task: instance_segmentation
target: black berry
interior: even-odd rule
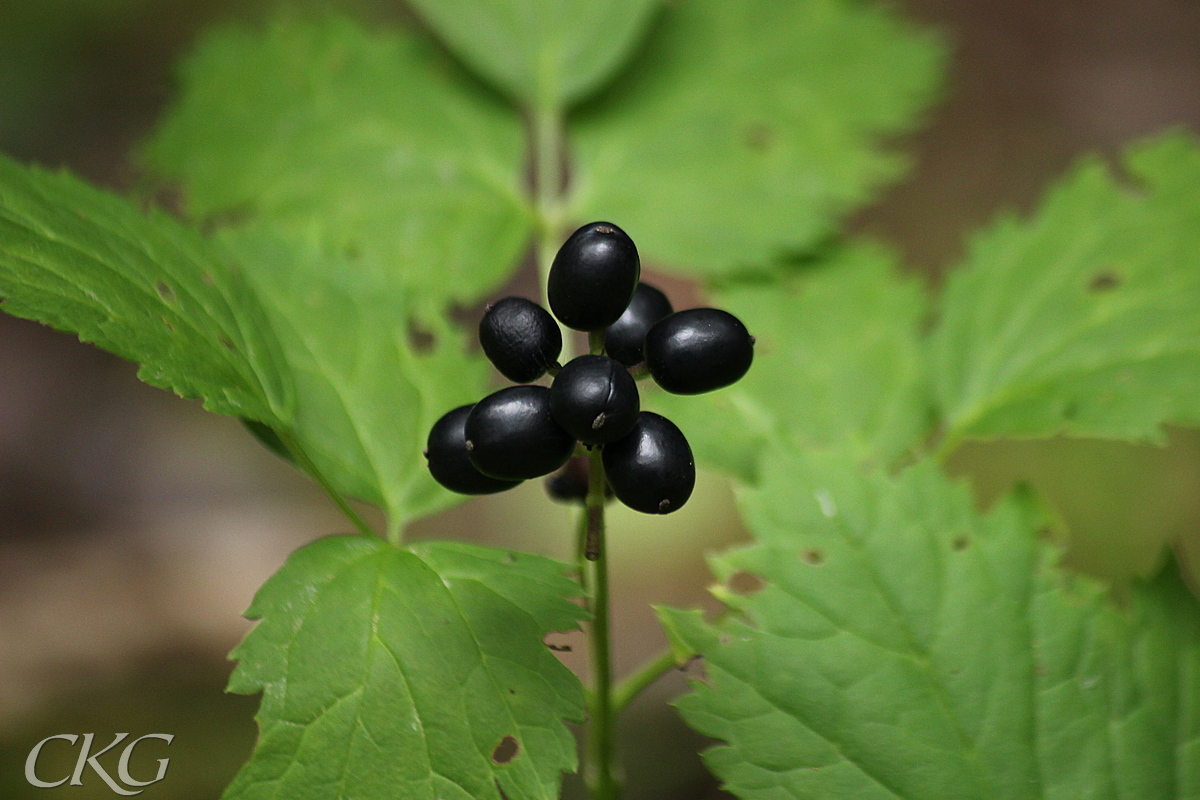
[[[465,423],[473,405],[465,405],[454,409],[444,415],[435,423],[430,432],[425,453],[430,471],[435,480],[447,489],[464,494],[488,494],[505,490],[517,485],[520,480],[501,480],[483,475],[470,462],[466,448]]]
[[[501,389],[478,402],[468,415],[465,425],[466,444],[470,461],[480,472],[492,477],[507,480],[517,480],[545,475],[562,466],[573,453],[575,439],[555,422],[550,410],[550,390],[544,386],[525,385]]]
[[[697,308],[674,313],[657,322],[649,331],[645,340],[645,354],[647,366],[655,381],[666,391],[678,394],[698,394],[732,384],[744,375],[752,364],[754,340],[740,320],[725,311],[709,308]]]
[[[693,490],[695,481],[695,468],[691,449],[682,432],[669,420],[655,413],[642,411],[630,434],[604,447],[602,457],[606,477],[618,499],[630,508],[645,513],[667,514],[677,510],[685,504]]]
[[[555,421],[577,440],[589,445],[601,445],[615,440],[627,434],[637,420],[640,404],[636,382],[627,369],[613,359],[600,355],[582,355],[572,360],[556,375],[550,389],[550,405]]]
[[[562,348],[561,332],[553,317],[539,305],[522,297],[506,297],[491,305],[484,314],[479,327],[479,340],[486,355],[504,376],[517,383],[529,383],[543,375],[550,367],[555,365]]]
[[[585,502],[589,491],[590,469],[589,458],[585,456],[571,457],[562,468],[545,479],[545,488],[551,498],[560,502],[581,504]],[[613,490],[605,481],[605,499],[613,498]]]
[[[607,355],[628,366],[632,366],[644,360],[643,346],[646,334],[655,323],[672,313],[673,309],[665,294],[649,284],[639,282],[632,299],[620,318],[605,330],[605,351]]]
[[[640,262],[636,247],[628,235],[618,227],[606,222],[595,222],[577,229],[565,242],[556,255],[549,274],[547,291],[550,307],[556,317],[567,327],[584,331],[602,330],[618,320],[632,299],[640,274]]]

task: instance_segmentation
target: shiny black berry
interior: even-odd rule
[[[425,453],[429,470],[436,481],[447,489],[464,494],[488,494],[505,490],[517,485],[520,480],[501,480],[483,475],[470,462],[466,448],[465,423],[473,405],[465,405],[454,409],[444,415],[435,423],[430,432]]]
[[[595,222],[577,229],[566,241],[555,256],[548,278],[548,300],[554,315],[569,328],[585,331],[599,331],[617,321],[631,301],[640,276],[640,261],[636,247],[628,235],[618,227],[606,222]]]
[[[628,366],[632,366],[644,360],[643,345],[646,334],[655,323],[672,313],[673,309],[666,295],[658,289],[646,283],[638,283],[632,299],[620,318],[605,330],[605,351],[607,355]]]
[[[542,376],[551,367],[555,365],[562,348],[561,331],[551,315],[539,305],[522,297],[505,297],[489,307],[480,322],[479,339],[485,354],[504,376],[517,383],[529,383]]]
[[[697,308],[677,312],[661,320],[650,329],[645,340],[645,354],[647,366],[655,381],[665,390],[677,394],[698,394],[732,384],[746,373],[752,362],[754,340],[740,320],[725,311],[709,308]]]
[[[550,390],[544,386],[526,385],[501,389],[478,402],[467,417],[465,425],[466,445],[470,462],[485,475],[506,480],[517,480],[545,475],[562,466],[572,454],[575,446],[575,439],[555,422],[550,410]]]
[[[555,421],[576,439],[588,445],[601,445],[615,440],[627,434],[636,421],[641,406],[635,380],[624,366],[612,359],[601,355],[582,355],[567,363],[554,379],[550,389],[550,405]]]
[[[590,469],[589,458],[585,456],[577,456],[571,458],[562,468],[545,479],[545,487],[548,495],[553,499],[560,502],[581,504],[585,502],[589,492]],[[608,500],[613,497],[613,490],[605,481],[605,496]]]
[[[669,420],[655,413],[642,411],[630,434],[604,447],[602,457],[605,474],[618,499],[627,506],[643,513],[667,514],[677,510],[685,504],[692,492],[695,482],[695,467],[691,449],[682,432]]]

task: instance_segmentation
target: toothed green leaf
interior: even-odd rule
[[[629,231],[646,260],[671,269],[701,275],[717,275],[749,267],[761,270],[783,254],[808,250],[831,233],[839,219],[871,198],[877,187],[901,174],[905,159],[880,147],[880,139],[909,129],[937,83],[943,50],[933,37],[898,20],[891,8],[855,0],[761,0],[757,2],[691,0],[667,5],[638,56],[609,91],[575,115],[569,126],[575,142],[571,212],[577,220],[610,219]]]
[[[540,557],[449,543],[429,543],[401,549],[374,538],[344,536],[321,539],[297,551],[258,593],[247,615],[261,621],[232,655],[238,662],[229,691],[264,694],[258,716],[260,736],[254,755],[223,795],[228,800],[349,800],[353,798],[401,797],[407,800],[498,800],[557,799],[562,771],[576,768],[575,740],[562,720],[581,721],[584,701],[579,680],[556,659],[541,640],[548,632],[573,630],[584,613],[570,600],[580,589],[564,575],[567,567]]]
[[[750,596],[725,588],[717,593],[740,614],[714,627],[685,612],[668,612],[675,634],[702,654],[707,678],[677,704],[692,727],[725,743],[705,753],[708,765],[741,798],[960,800],[1074,800],[1081,797],[1159,800],[1200,796],[1200,610],[1172,569],[1150,585],[1136,586],[1126,607],[1118,607],[1097,584],[1055,567],[1057,553],[1035,536],[1043,517],[1028,496],[1019,494],[978,515],[965,487],[952,485],[927,461],[892,477],[859,471],[844,455],[773,455],[762,489],[747,492],[744,508],[758,543],[713,559],[714,570],[726,588],[739,571],[762,577],[766,585]]]
[[[317,248],[254,233],[226,233],[224,242],[240,256],[247,278],[263,302],[281,345],[288,374],[294,377],[296,397],[292,432],[296,441],[339,492],[382,506],[388,513],[390,525],[397,529],[412,519],[463,501],[464,497],[445,490],[432,480],[422,454],[431,426],[448,410],[483,397],[489,370],[483,358],[468,354],[468,335],[441,316],[420,314],[418,296],[401,282],[356,271],[352,265]]]
[[[787,441],[802,447],[842,447],[862,460],[890,464],[919,442],[929,422],[919,329],[926,302],[918,282],[898,276],[892,255],[876,244],[860,243],[832,252],[818,263],[791,276],[751,283],[732,283],[709,294],[711,304],[737,315],[756,338],[754,362],[746,375],[732,386],[701,396],[678,396],[647,392],[645,402],[674,420],[689,439],[701,465],[716,466],[750,482],[758,477],[757,461],[768,442]]]
[[[292,378],[281,366],[280,349],[262,307],[230,253],[157,211],[143,212],[122,199],[89,186],[66,174],[27,169],[0,155],[0,309],[15,316],[38,320],[140,364],[140,379],[188,398],[200,398],[209,410],[253,419],[275,426],[285,425],[292,414]]]
[[[443,313],[446,299],[475,300],[502,283],[515,268],[530,233],[530,220],[521,192],[525,153],[520,119],[441,56],[429,38],[403,29],[366,30],[340,17],[309,21],[289,18],[261,30],[226,27],[208,35],[184,65],[181,95],[145,152],[156,173],[181,182],[189,214],[219,226],[254,224],[320,244],[333,257],[344,257],[356,269],[390,276],[417,290],[424,308]]]
[[[1119,178],[1099,160],[1089,158],[1049,194],[1041,209],[1029,220],[1003,219],[974,241],[966,266],[949,278],[940,309],[941,321],[931,343],[933,370],[949,443],[967,437],[1076,435],[1162,442],[1162,423],[1200,424],[1200,246],[1200,147],[1191,135],[1172,134],[1131,150],[1124,161],[1128,178]]]

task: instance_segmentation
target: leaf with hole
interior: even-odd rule
[[[906,160],[879,146],[882,139],[909,129],[937,83],[944,50],[933,36],[903,23],[888,6],[851,0],[732,2],[725,0],[692,0],[666,5],[646,44],[612,88],[570,117],[568,129],[575,143],[570,213],[575,220],[608,219],[623,226],[635,240],[647,263],[705,277],[769,267],[782,255],[808,251],[830,234],[839,220],[871,198],[879,186],[901,174]]]
[[[576,768],[575,739],[562,721],[583,719],[582,686],[542,642],[547,632],[575,630],[584,612],[571,601],[580,587],[565,576],[566,567],[544,558],[453,543],[424,543],[403,550],[371,537],[341,536],[319,540],[297,551],[258,593],[247,615],[260,621],[233,654],[238,663],[228,688],[235,693],[264,693],[258,716],[260,735],[254,755],[223,796],[228,800],[304,797],[310,800],[347,800],[358,797],[402,797],[408,800],[453,800],[557,798],[562,772]]]
[[[737,612],[735,618],[710,626],[695,612],[662,610],[675,637],[701,654],[707,679],[677,703],[686,720],[700,732],[725,742],[706,753],[706,761],[731,791],[743,798],[1016,800],[1121,797],[1154,800],[1200,796],[1200,610],[1172,568],[1153,583],[1136,586],[1122,608],[1098,584],[1055,567],[1058,552],[1035,536],[1045,518],[1028,493],[1018,493],[980,516],[965,487],[953,485],[925,460],[892,478],[881,472],[863,473],[845,455],[774,452],[764,470],[764,485],[744,495],[744,507],[757,543],[713,558],[721,598]],[[755,592],[730,586],[744,572],[765,581]]]
[[[422,452],[433,424],[448,410],[481,397],[489,371],[482,357],[467,355],[467,335],[443,316],[419,314],[413,291],[399,281],[356,271],[353,266],[312,246],[249,231],[225,232],[223,244],[238,254],[248,280],[263,303],[281,346],[287,373],[295,378],[295,409],[291,434],[338,492],[380,505],[388,512],[389,529],[398,530],[410,520],[460,502],[464,499],[439,487],[429,474]]]
[[[757,282],[732,282],[710,293],[711,304],[737,315],[756,338],[753,366],[736,384],[707,395],[678,397],[659,392],[645,392],[643,404],[672,418],[689,438],[701,466],[719,467],[748,482],[758,479],[757,461],[769,442],[783,440],[807,448],[843,448],[862,460],[891,464],[922,440],[929,414],[919,329],[927,303],[918,282],[899,276],[890,253],[874,243],[856,243],[832,251],[822,260],[790,276]]]
[[[220,227],[254,224],[322,245],[332,258],[342,258],[356,270],[388,275],[417,290],[425,311],[443,313],[446,298],[472,302],[501,284],[515,267],[532,229],[522,191],[524,144],[519,117],[447,62],[428,39],[405,29],[367,29],[337,16],[309,22],[296,17],[279,20],[263,30],[229,27],[208,34],[184,66],[181,93],[144,153],[156,174],[181,183],[189,216]]]
[[[45,323],[140,364],[140,379],[188,398],[200,398],[209,410],[255,420],[275,427],[287,426],[293,412],[293,377],[282,368],[281,349],[262,306],[231,252],[191,231],[158,211],[143,213],[123,199],[93,188],[66,174],[26,168],[0,156],[0,294],[5,312]]]
[[[1126,182],[1095,158],[1086,160],[1052,192],[1028,221],[1006,217],[975,240],[965,267],[949,278],[939,309],[940,322],[930,344],[937,399],[944,418],[946,448],[966,437],[1074,435],[1163,442],[1162,423],[1200,425],[1200,220],[1200,206],[1195,189],[1200,180],[1200,147],[1193,136],[1176,132],[1131,149],[1125,157]]]

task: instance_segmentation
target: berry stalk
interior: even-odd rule
[[[614,774],[615,750],[615,716],[612,698],[612,678],[610,644],[608,575],[604,525],[605,481],[600,449],[595,447],[590,454],[589,491],[586,503],[588,550],[586,554],[592,568],[592,621],[590,627],[590,649],[592,664],[593,687],[589,697],[589,720],[587,749],[584,772],[592,800],[616,800],[620,790]]]

